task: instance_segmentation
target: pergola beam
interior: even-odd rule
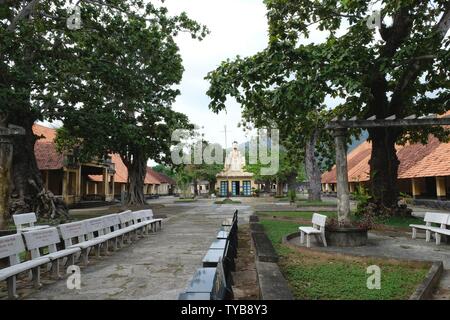
[[[334,119],[331,123],[327,124],[325,128],[328,129],[356,128],[365,128],[388,127],[403,127],[426,126],[439,126],[450,125],[450,117],[444,117],[440,118],[431,118],[403,119],[387,120],[389,119],[369,120],[346,120]]]

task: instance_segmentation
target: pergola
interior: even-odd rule
[[[450,116],[438,117],[435,115],[431,115],[423,117],[418,117],[412,115],[402,119],[396,119],[395,115],[384,119],[376,119],[376,115],[364,120],[358,119],[356,117],[349,119],[342,119],[334,118],[325,128],[334,131],[336,154],[337,195],[338,208],[337,206],[339,221],[343,218],[347,218],[350,212],[350,207],[347,160],[347,151],[346,144],[347,130],[351,128],[363,128],[361,129],[376,128],[403,127],[428,126],[439,126],[450,125]]]

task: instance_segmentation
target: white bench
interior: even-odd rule
[[[160,229],[162,228],[162,219],[153,219],[153,211],[150,209],[145,209],[147,210],[142,210],[134,212],[133,213],[134,216],[138,223],[139,222],[144,222],[146,225],[145,232],[148,233],[148,228],[150,225],[151,231],[156,232],[158,224]]]
[[[120,238],[120,247],[123,247],[124,237],[129,231],[127,230],[120,229],[120,225],[121,223],[118,214],[111,214],[102,217],[103,221],[104,231],[104,237],[105,237],[109,240],[113,240],[113,250],[117,250],[119,246],[118,242]]]
[[[0,237],[0,259],[9,258],[9,266],[0,270],[0,281],[7,280],[8,294],[9,298],[13,299],[18,297],[16,291],[16,276],[21,273],[30,270],[32,271],[33,281],[35,288],[40,288],[40,266],[45,265],[51,261],[47,258],[42,258],[21,262],[19,255],[26,251],[22,236],[21,234],[16,234],[14,235]]]
[[[450,214],[447,214],[447,222],[443,223],[440,228],[432,228],[431,231],[435,233],[436,243],[436,245],[440,245],[441,241],[441,235],[450,236],[450,230],[446,228],[449,224],[450,226]]]
[[[98,218],[95,218],[84,220],[85,226],[87,233],[86,237],[88,241],[94,240],[98,240],[98,241],[102,240],[103,242],[96,246],[96,256],[100,258],[102,246],[107,254],[108,250],[108,241],[112,237],[105,237],[105,232],[104,219],[101,217]]]
[[[447,223],[448,223],[448,214],[428,212],[426,212],[425,215],[424,219],[425,225],[421,225],[411,224],[410,226],[412,229],[412,237],[414,240],[417,236],[417,230],[425,230],[426,234],[426,242],[430,242],[432,229],[436,227],[432,224],[437,224],[441,228],[445,228]]]
[[[27,249],[31,252],[31,256],[32,260],[40,259],[42,257],[50,259],[53,278],[61,278],[59,271],[59,260],[67,258],[66,263],[68,265],[75,265],[75,254],[79,253],[81,249],[76,247],[72,248],[64,249],[58,251],[57,245],[61,242],[57,228],[53,227],[44,229],[32,231],[24,233],[25,241]],[[47,249],[47,253],[41,257],[41,249]]]
[[[14,214],[13,217],[14,222],[16,226],[17,232],[18,233],[47,228],[50,226],[48,225],[39,225],[35,226],[34,223],[37,222],[37,218],[35,213],[31,211],[31,213],[18,214]],[[28,227],[27,227],[23,225],[28,225]]]
[[[310,241],[310,235],[314,235],[315,237],[320,236],[323,243],[326,248],[327,244],[325,236],[325,228],[327,216],[314,213],[312,218],[312,222],[313,226],[312,227],[308,227],[304,226],[299,227],[300,235],[300,244],[304,244],[304,239],[306,234],[306,245],[308,248],[311,246]]]
[[[140,222],[138,222],[136,218],[131,211],[126,211],[118,214],[121,224],[121,230],[126,230],[128,234],[133,234],[133,240],[138,240],[137,239],[138,231],[139,230],[143,231],[146,225],[146,223]],[[127,237],[127,241],[131,241],[132,239],[129,237]]]
[[[59,225],[58,227],[61,236],[64,241],[65,247],[66,249],[73,248],[80,248],[83,261],[83,264],[86,265],[89,263],[88,257],[92,247],[96,247],[101,245],[105,241],[102,239],[96,239],[88,240],[86,239],[88,232],[86,228],[85,222],[81,221],[79,222],[75,222]],[[72,240],[76,239],[75,244]]]

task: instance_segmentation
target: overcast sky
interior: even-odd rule
[[[201,127],[207,141],[225,145],[224,128],[226,124],[228,135],[228,147],[234,139],[241,143],[247,140],[242,129],[236,127],[241,119],[241,112],[240,107],[233,99],[226,102],[227,112],[222,112],[217,115],[208,109],[209,98],[206,94],[208,83],[204,78],[208,72],[214,70],[224,59],[233,58],[237,55],[246,56],[252,55],[266,48],[268,38],[267,31],[266,9],[262,0],[167,0],[164,4],[172,15],[184,11],[193,19],[207,26],[211,32],[203,41],[194,40],[186,34],[180,35],[177,39],[182,55],[185,71],[180,88],[181,94],[174,105],[175,110],[188,115],[191,121]]]

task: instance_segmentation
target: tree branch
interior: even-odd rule
[[[11,23],[7,28],[7,31],[12,32],[14,31],[17,25],[21,20],[34,13],[36,5],[39,1],[40,0],[32,0],[14,17]]]
[[[401,77],[394,90],[391,101],[391,105],[395,105],[398,100],[402,95],[403,91],[412,83],[416,80],[425,65],[425,59],[414,59],[409,65]],[[434,28],[436,32],[437,31],[441,41],[445,38],[445,36],[450,28],[450,4],[448,4],[446,11],[440,20]],[[427,60],[432,60],[431,58]]]

